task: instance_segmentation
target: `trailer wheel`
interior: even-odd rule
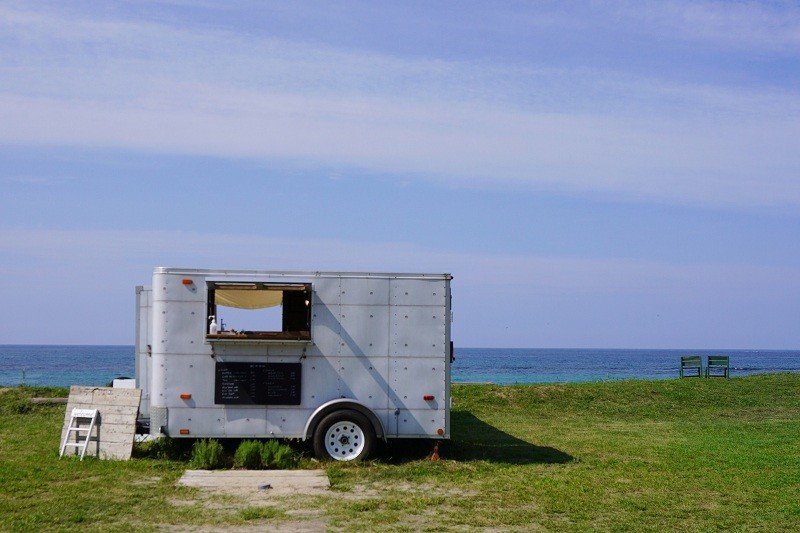
[[[321,459],[333,459],[341,461],[360,461],[368,457],[372,451],[376,437],[371,422],[362,414],[353,410],[340,410],[325,416],[315,429],[313,443],[315,455]]]

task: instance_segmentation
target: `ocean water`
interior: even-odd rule
[[[665,379],[678,377],[681,356],[701,355],[704,366],[707,355],[727,355],[730,359],[730,376],[740,376],[763,373],[800,372],[800,350],[783,351],[769,350],[701,350],[679,349],[508,349],[456,348],[456,360],[453,366],[452,382],[490,382],[498,384],[531,383],[576,382],[628,379]]]
[[[108,385],[115,377],[134,377],[134,347],[130,345],[112,346],[80,345],[0,345],[0,386],[25,385],[67,387],[71,385],[102,386]]]
[[[741,376],[761,373],[800,372],[800,350],[721,350],[565,349],[527,349],[457,348],[452,370],[452,382],[489,382],[499,384],[573,382],[631,379],[667,379],[677,377],[680,356],[687,355],[724,355],[730,356],[731,376]],[[0,386],[30,385],[67,387],[73,384],[91,386],[105,386],[117,377],[134,377],[134,346],[0,345]]]

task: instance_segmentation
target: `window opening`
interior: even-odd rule
[[[217,304],[216,309],[216,320],[219,331],[231,330],[244,331],[282,331],[282,305],[260,309],[243,309]]]
[[[207,338],[214,339],[310,340],[311,284],[286,284],[251,282],[208,282],[208,299]]]

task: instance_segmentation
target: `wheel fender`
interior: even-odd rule
[[[361,413],[370,421],[377,437],[385,440],[385,433],[382,423],[372,410],[363,404],[353,399],[339,398],[325,403],[317,408],[311,415],[306,423],[304,431],[304,440],[312,438],[317,425],[327,415],[335,411],[346,409],[351,409]]]

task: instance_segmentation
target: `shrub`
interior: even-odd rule
[[[200,469],[217,469],[225,466],[226,460],[224,450],[221,444],[215,439],[205,439],[196,441],[192,447],[192,453],[190,461],[190,467]]]
[[[190,442],[186,439],[174,439],[167,436],[163,436],[155,439],[142,442],[134,442],[133,457],[186,461],[184,460],[190,460],[193,448],[189,446]]]
[[[262,446],[260,442],[251,440],[245,440],[240,443],[234,455],[234,467],[238,468],[253,469],[258,469],[262,468]]]
[[[270,469],[286,469],[295,467],[297,464],[297,460],[293,451],[290,447],[275,440],[269,440],[263,443],[261,453],[261,462],[264,467]]]

